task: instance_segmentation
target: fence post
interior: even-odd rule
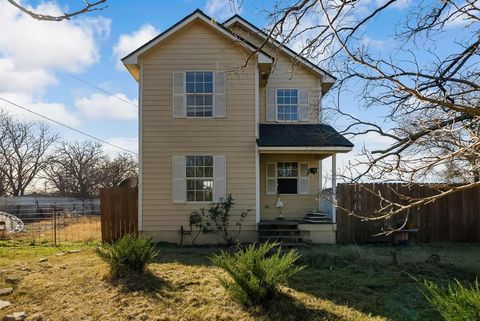
[[[57,237],[56,233],[57,233],[56,210],[56,205],[54,205],[53,210],[53,223],[54,239],[54,245],[57,246]]]

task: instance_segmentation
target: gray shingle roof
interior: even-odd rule
[[[257,139],[257,145],[261,147],[332,147],[336,146],[343,147],[353,147],[354,145],[347,139],[330,126],[323,124],[260,124],[259,131],[259,139]]]

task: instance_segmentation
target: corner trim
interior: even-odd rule
[[[142,101],[143,77],[143,62],[140,62],[140,69],[139,90],[139,94],[138,115],[139,119],[138,134],[138,148],[139,152],[138,161],[138,167],[139,171],[138,176],[138,204],[137,215],[138,221],[137,223],[139,232],[143,231],[143,206],[142,202],[143,198],[143,169],[142,160],[143,162],[142,153],[143,137],[142,133],[143,129],[143,114]]]

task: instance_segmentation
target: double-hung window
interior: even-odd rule
[[[277,162],[277,188],[279,194],[297,194],[298,190],[298,163],[294,162]]]
[[[292,162],[284,161],[282,162],[267,162],[266,171],[266,194],[309,194],[308,162]]]
[[[213,183],[214,181],[213,156],[185,156],[186,172],[186,200],[190,202],[211,202],[213,198]]]
[[[189,155],[173,155],[172,160],[172,199],[174,203],[197,202],[218,202],[226,196],[226,159],[225,155],[199,155],[191,154]]]
[[[185,73],[186,104],[186,117],[213,117],[213,89],[214,83],[213,76],[213,72],[195,71]]]
[[[276,100],[277,98],[277,120],[282,121],[298,121],[298,89],[277,89]]]

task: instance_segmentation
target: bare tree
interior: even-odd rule
[[[135,177],[138,175],[137,168],[137,161],[132,155],[124,153],[119,155],[115,158],[111,160],[105,156],[102,166],[102,178],[99,183],[100,187],[110,187],[119,185],[124,179],[131,177]]]
[[[479,176],[480,164],[480,135],[479,131],[480,115],[480,50],[480,8],[475,0],[414,1],[414,10],[405,9],[399,14],[394,15],[391,10],[397,10],[406,1],[392,0],[377,2],[354,0],[297,0],[293,2],[277,1],[273,10],[267,14],[271,20],[266,32],[270,37],[264,41],[263,47],[274,39],[284,44],[302,41],[300,55],[315,60],[324,65],[338,77],[330,103],[337,114],[350,123],[343,133],[353,136],[372,135],[388,138],[392,143],[383,149],[371,150],[366,146],[349,178],[354,182],[395,180],[409,184],[428,181],[437,173],[452,166],[463,169],[460,173],[465,184],[441,189],[434,195],[418,199],[401,194],[402,204],[391,201],[383,195],[378,195],[384,205],[371,217],[363,219],[378,220],[397,215],[455,192],[480,186]],[[373,111],[383,117],[377,121],[360,118],[346,111],[340,103],[343,92],[357,89],[356,96],[363,109]],[[391,30],[389,45],[384,44],[380,51],[371,47],[372,34],[368,34],[368,27],[378,21],[383,23],[383,30]],[[463,26],[452,32],[451,27],[456,24]],[[439,50],[444,41],[449,44]]]
[[[102,10],[109,6],[103,4],[107,2],[107,0],[99,0],[91,3],[85,0],[81,1],[83,5],[80,9],[67,13],[62,14],[64,15],[55,16],[34,12],[26,7],[27,6],[21,5],[18,1],[10,0],[6,0],[11,4],[21,11],[25,13],[31,17],[37,20],[46,21],[54,21],[59,22],[65,20],[69,20],[73,17],[89,12]]]
[[[58,139],[57,135],[51,133],[49,127],[42,123],[38,123],[22,121],[13,118],[4,112],[0,113],[0,174],[3,178],[3,187],[6,192],[14,196],[20,196],[25,194],[26,190],[32,183],[37,176],[47,165],[49,161],[47,153],[49,149]]]
[[[76,141],[70,142],[64,141],[56,149],[53,155],[51,165],[46,168],[45,173],[45,177],[52,185],[56,187],[61,194],[65,195],[69,195],[81,198],[89,198],[98,194],[99,183],[102,177],[102,164],[104,156],[101,143],[90,141],[86,141],[80,142]]]

